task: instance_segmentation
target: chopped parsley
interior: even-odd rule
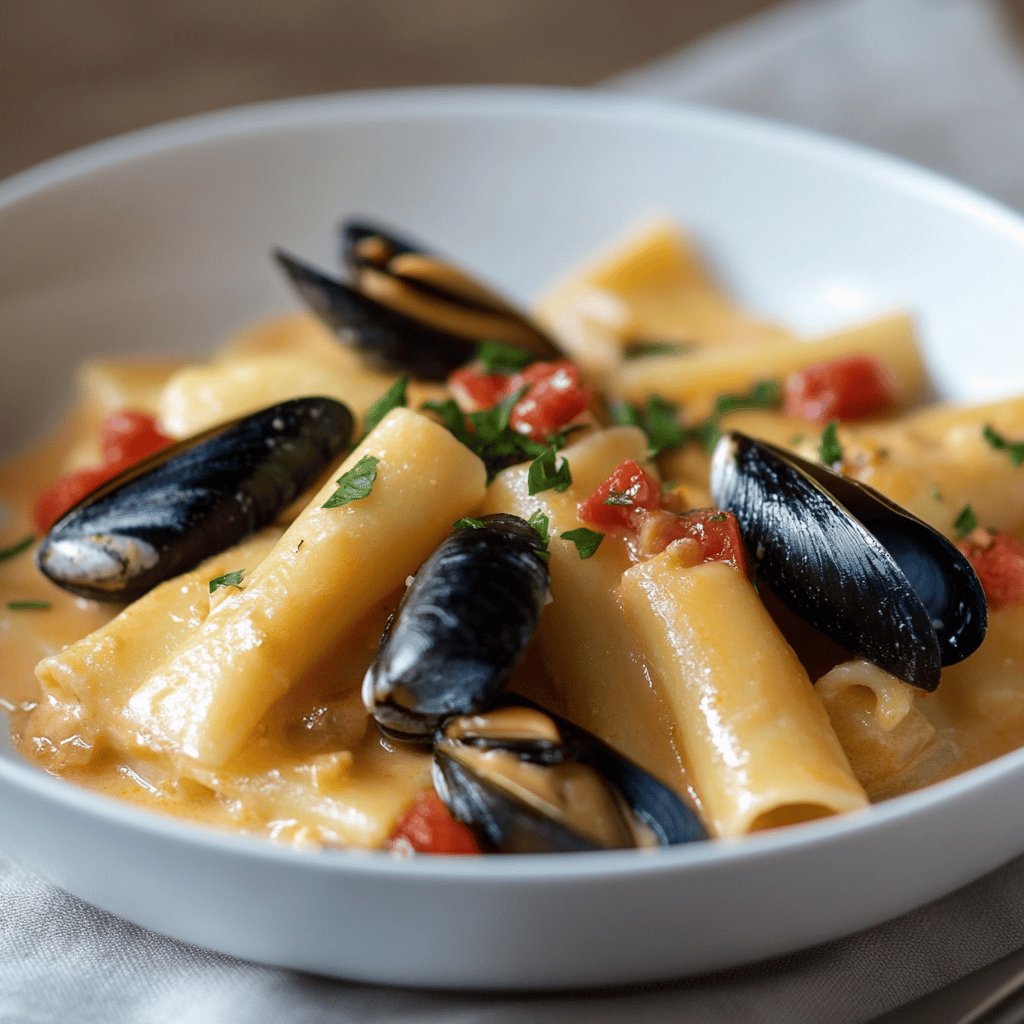
[[[373,403],[365,413],[363,422],[364,430],[364,436],[377,426],[384,417],[395,408],[407,406],[407,394],[408,376],[403,374],[377,399]]]
[[[965,537],[978,527],[979,523],[977,516],[970,504],[966,504],[954,520],[953,527],[957,537],[961,538]]]
[[[622,403],[612,406],[612,418],[617,424],[639,426],[647,436],[650,457],[654,457],[667,449],[681,447],[689,443],[699,443],[706,451],[711,452],[721,436],[721,419],[729,413],[745,410],[778,408],[782,401],[782,385],[776,379],[755,382],[746,393],[724,393],[716,398],[710,416],[688,428],[680,422],[678,405],[656,394],[648,397],[643,407]]]
[[[33,535],[28,535],[15,542],[11,545],[0,550],[0,561],[2,561],[15,557],[29,549],[34,542],[35,538]]]
[[[634,504],[633,496],[629,493],[625,491],[617,491],[610,488],[608,497],[604,500],[603,504],[611,506],[621,506],[628,507]]]
[[[553,444],[545,449],[530,465],[528,473],[528,494],[533,495],[552,489],[559,492],[565,492],[573,481],[568,462],[563,457],[559,463],[557,454],[558,448]]]
[[[364,499],[371,493],[376,477],[379,458],[367,454],[359,460],[354,467],[345,473],[336,481],[338,488],[322,507],[326,509],[341,507],[354,501]]]
[[[534,511],[528,520],[528,524],[537,534],[546,550],[549,543],[549,517],[539,509]]]
[[[930,487],[931,496],[935,502],[943,502],[944,498],[937,484],[933,482]]]
[[[7,602],[7,608],[12,611],[25,611],[48,610],[51,608],[51,602],[43,600],[16,600]]]
[[[468,517],[464,517],[457,520],[452,524],[453,528],[457,530],[468,529],[480,529],[485,527],[483,521],[477,518]]]
[[[209,592],[212,594],[222,587],[240,587],[246,571],[245,568],[224,574],[209,581]]]
[[[1017,468],[1024,464],[1024,441],[1011,441],[993,428],[990,423],[986,423],[982,431],[984,439],[995,451],[1005,451],[1010,459]]]
[[[499,373],[509,374],[517,372],[536,360],[535,355],[526,349],[521,347],[488,340],[480,341],[477,357],[486,373],[492,374]]]
[[[624,353],[624,358],[628,360],[663,355],[676,355],[686,353],[694,348],[694,344],[689,342],[648,339],[638,339],[629,344]]]
[[[818,450],[820,462],[825,465],[833,467],[842,462],[844,453],[838,438],[838,420],[832,420],[823,428]]]
[[[597,550],[604,538],[604,534],[583,527],[562,533],[560,539],[574,543],[581,561],[590,558]]]

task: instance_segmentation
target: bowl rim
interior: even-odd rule
[[[0,181],[0,211],[59,186],[115,166],[187,146],[291,128],[376,119],[496,117],[622,119],[675,130],[716,134],[796,153],[819,163],[832,163],[959,214],[1024,246],[1024,215],[938,173],[840,138],[733,111],[590,89],[490,86],[443,86],[326,94],[238,106],[178,119],[132,131],[58,155]],[[369,876],[402,876],[450,883],[561,884],[571,879],[589,882],[629,875],[653,876],[699,871],[707,867],[740,866],[808,846],[824,847],[844,843],[873,831],[889,829],[1024,772],[1023,747],[946,780],[853,812],[770,832],[647,851],[598,851],[576,856],[562,854],[401,857],[380,850],[294,848],[257,836],[237,834],[133,805],[75,786],[12,756],[0,753],[0,783],[14,786],[41,800],[150,838],[218,854],[242,856],[295,869]]]

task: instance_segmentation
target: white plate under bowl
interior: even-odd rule
[[[74,364],[91,353],[205,352],[231,330],[295,303],[267,258],[276,242],[329,264],[338,218],[360,212],[405,227],[525,298],[639,216],[667,212],[692,229],[732,290],[751,307],[810,331],[886,309],[915,311],[941,393],[974,399],[1023,387],[1024,222],[1004,209],[933,175],[847,145],[746,118],[591,93],[467,88],[326,97],[236,110],[147,130],[52,161],[0,185],[1,447],[10,449],[41,433],[68,401]],[[87,901],[169,935],[254,960],[355,979],[426,986],[512,989],[640,982],[734,965],[834,938],[908,910],[967,882],[1024,850],[1024,751],[947,782],[854,815],[737,841],[658,851],[522,857],[392,859],[382,854],[295,851],[146,814],[62,784],[19,761],[0,741],[0,843],[6,851]]]

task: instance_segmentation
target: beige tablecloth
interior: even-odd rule
[[[390,990],[327,981],[243,963],[173,942],[93,910],[0,857],[0,1023],[13,1024],[78,1021],[108,1024],[314,1024],[318,1022],[523,1022],[735,1022],[855,1024],[1024,946],[1024,858],[927,908],[864,933],[782,959],[717,975],[639,990],[530,997],[455,995]],[[982,0],[804,0],[713,38],[688,52],[616,80],[617,88],[749,110],[858,139],[938,168],[1024,208],[1024,73],[991,5]],[[943,855],[941,850],[921,850],[922,859]]]

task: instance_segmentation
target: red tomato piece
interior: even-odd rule
[[[625,460],[611,474],[589,497],[578,505],[578,518],[606,532],[631,532],[638,528],[647,512],[661,507],[661,493],[659,483],[632,460]]]
[[[37,495],[33,507],[33,521],[38,532],[43,534],[72,507],[94,490],[122,470],[115,464],[77,470],[64,475],[48,488]]]
[[[994,610],[1010,606],[1024,605],[1024,545],[1008,535],[980,530],[973,533],[968,539],[958,544],[959,549],[968,557],[978,575],[984,589],[989,607]]]
[[[843,421],[860,419],[878,412],[893,404],[895,389],[889,371],[879,359],[865,355],[852,355],[810,365],[789,375],[785,383],[785,413],[816,423],[825,423],[834,419]]]
[[[158,429],[156,419],[148,414],[128,409],[113,413],[102,423],[100,441],[105,463],[136,462],[144,457],[169,445],[173,440]]]
[[[455,370],[448,379],[448,387],[454,399],[464,412],[474,412],[492,408],[516,390],[513,386],[514,377],[501,374],[488,374],[473,365]]]
[[[510,394],[526,386],[530,387],[528,393],[516,404],[509,421],[512,429],[537,441],[543,441],[580,415],[589,406],[589,396],[582,384],[578,367],[569,360],[533,363],[513,379],[515,382]]]
[[[478,854],[482,852],[471,830],[465,825],[455,819],[433,789],[424,789],[417,796],[411,807],[400,820],[388,841],[388,847],[408,847],[419,853],[444,854]]]
[[[133,466],[147,456],[168,446],[173,440],[158,430],[155,419],[147,414],[131,410],[123,410],[108,417],[101,426],[100,443],[105,460],[103,465],[77,470],[64,475],[37,496],[33,506],[33,520],[38,532],[44,533],[71,508],[98,487]]]

